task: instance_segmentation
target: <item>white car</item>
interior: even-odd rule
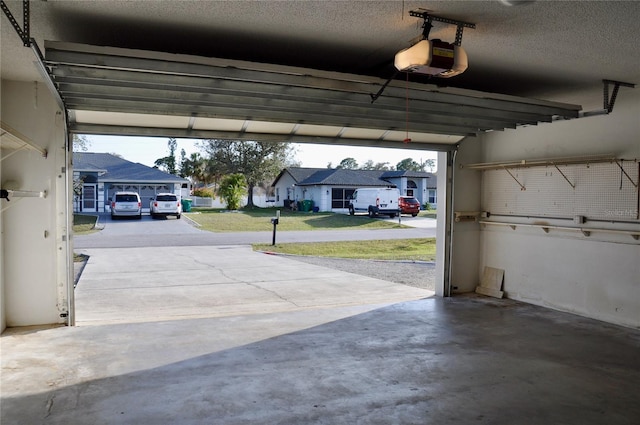
[[[111,199],[111,215],[112,219],[119,217],[134,217],[141,220],[142,214],[142,203],[139,194],[135,192],[116,192]]]
[[[160,193],[156,195],[156,197],[151,199],[150,204],[150,214],[152,218],[156,218],[162,216],[166,217],[172,215],[176,216],[177,220],[181,218],[182,208],[181,203],[176,194],[170,193]]]

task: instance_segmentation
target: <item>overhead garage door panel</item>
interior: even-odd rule
[[[449,149],[462,138],[483,132],[553,121],[557,117],[568,119],[578,117],[579,106],[461,90],[443,89],[430,85],[392,81],[374,102],[372,97],[386,82],[377,78],[255,63],[56,42],[45,42],[46,62],[50,68],[67,107],[72,113],[71,130],[75,132],[223,138],[280,140],[325,143],[384,145],[398,142],[387,137],[394,132],[410,132],[422,148]],[[109,117],[110,113],[135,113],[156,116],[173,116],[188,117],[181,125],[168,125],[163,119],[147,119],[140,122]],[[242,122],[238,130],[208,126],[207,130],[195,128],[196,120],[208,118]],[[331,136],[320,130],[315,134],[297,134],[300,125],[329,126],[344,129]],[[99,111],[104,112],[84,121],[82,111]],[[344,141],[346,132],[353,136]],[[258,120],[262,125],[250,125]]]

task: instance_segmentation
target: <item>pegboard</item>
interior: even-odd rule
[[[578,215],[591,219],[598,219],[616,221],[631,221],[640,220],[638,208],[640,163],[636,160],[617,161],[619,162],[561,165],[547,165],[531,167],[495,169],[484,170],[482,180],[482,210],[495,214],[565,218],[572,218]]]

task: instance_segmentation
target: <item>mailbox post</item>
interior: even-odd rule
[[[277,226],[279,223],[280,214],[280,210],[277,210],[276,213],[276,217],[271,218],[271,222],[273,225],[272,244],[272,246],[275,245],[276,241],[276,230]]]

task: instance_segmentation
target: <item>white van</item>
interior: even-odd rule
[[[140,197],[137,192],[116,192],[110,200],[111,214],[112,219],[116,219],[118,217],[132,216],[138,219],[142,219],[142,205]]]
[[[353,194],[352,198],[349,205],[349,214],[353,216],[356,212],[361,213],[367,213],[370,217],[374,217],[379,214],[384,215],[388,215],[393,218],[400,213],[398,202],[400,195],[398,188],[358,188]]]

